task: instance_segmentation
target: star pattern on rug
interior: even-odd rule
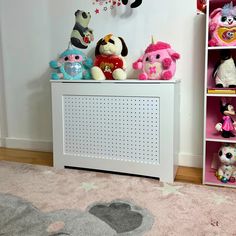
[[[81,186],[82,188],[83,189],[87,192],[91,190],[99,188],[93,183],[91,182],[83,182]]]
[[[229,197],[220,195],[213,193],[211,197],[207,198],[210,200],[214,202],[214,204],[215,204],[219,205],[223,203],[227,203],[232,202],[228,200],[230,199]]]
[[[178,191],[180,189],[184,187],[182,186],[176,186],[165,183],[163,183],[163,186],[159,187],[154,187],[154,188],[159,190],[161,191],[163,196],[167,196],[172,194],[183,195],[182,193]]]

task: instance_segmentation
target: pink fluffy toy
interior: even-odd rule
[[[133,63],[133,69],[142,71],[139,75],[139,79],[142,80],[168,80],[172,79],[175,73],[176,69],[176,60],[180,58],[180,55],[172,49],[170,45],[161,41],[154,43],[153,39],[152,42],[146,49],[145,52],[138,60]]]
[[[236,46],[236,6],[233,6],[233,2],[224,5],[223,8],[218,8],[213,11],[210,15],[209,22],[209,42],[209,46]]]

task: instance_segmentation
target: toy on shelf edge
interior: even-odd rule
[[[133,69],[142,71],[139,75],[139,79],[142,80],[167,80],[172,79],[175,73],[176,69],[176,60],[180,58],[180,54],[179,54],[173,50],[169,44],[159,41],[155,43],[153,38],[152,37],[152,42],[146,49],[144,54],[133,63]]]
[[[218,152],[218,157],[220,162],[220,166],[217,171],[216,174],[216,176],[221,182],[226,183],[228,182],[235,183],[236,177],[236,144],[230,144],[224,143],[220,148]]]
[[[198,14],[202,14],[201,13],[203,14],[204,13],[205,15],[206,11],[206,0],[197,0],[197,6]]]
[[[209,17],[209,43],[208,41],[209,46],[236,46],[236,6],[233,6],[233,2],[231,1],[230,3],[226,4],[221,8],[214,9],[211,13]]]
[[[120,80],[125,80],[127,77],[125,62],[124,57],[128,55],[128,49],[124,40],[120,37],[115,36],[112,34],[108,34],[103,38],[98,41],[96,46],[95,53],[95,58],[94,65],[91,69],[91,71],[93,79],[98,80],[106,80],[104,79],[113,80],[111,79]]]
[[[215,79],[215,83],[217,88],[235,88],[236,86],[236,72],[235,61],[232,57],[231,50],[230,50],[225,49],[220,51],[220,59],[215,66],[213,73],[213,78]]]
[[[233,105],[229,102],[226,101],[226,99],[222,99],[221,102],[220,106],[220,110],[222,114],[223,115],[222,120],[219,124],[218,122],[215,127],[217,131],[221,132],[221,136],[225,138],[235,137],[235,136],[232,131],[236,130],[235,129],[236,123],[231,117],[235,115],[235,111]]]
[[[73,48],[69,46],[69,48],[62,53],[57,61],[53,60],[49,63],[50,67],[57,70],[57,72],[51,74],[51,79],[54,80],[61,80],[59,79],[72,80],[91,79],[91,74],[90,70],[93,65],[93,63],[92,59],[87,57],[83,52],[77,49]]]

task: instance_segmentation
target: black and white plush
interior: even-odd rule
[[[90,43],[94,40],[93,32],[92,29],[88,28],[88,24],[89,24],[91,18],[91,14],[89,12],[85,12],[80,10],[77,10],[75,13],[75,24],[73,30],[71,34],[71,44],[77,48],[86,49]]]
[[[236,86],[236,71],[235,62],[233,58],[232,57],[230,50],[226,49],[228,50],[222,50],[220,54],[220,60],[216,66],[215,67],[213,74],[213,76],[215,80],[216,87],[227,88],[235,88]]]
[[[135,8],[141,5],[142,4],[142,0],[135,0],[130,6],[131,8]],[[126,4],[127,6],[128,0],[122,0],[122,2],[125,6]]]

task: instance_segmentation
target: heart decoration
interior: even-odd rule
[[[236,27],[231,28],[221,27],[220,27],[217,32],[218,35],[221,40],[226,43],[231,43],[235,41],[236,44]]]
[[[67,74],[73,77],[74,77],[80,73],[82,73],[82,65],[81,67],[80,63],[76,62],[66,62],[64,65],[64,69]]]

